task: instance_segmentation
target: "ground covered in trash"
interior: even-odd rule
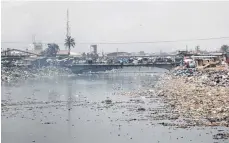
[[[70,69],[62,67],[53,66],[43,67],[38,69],[38,68],[20,67],[8,67],[2,66],[1,71],[1,83],[8,83],[19,82],[23,82],[24,80],[33,79],[38,79],[42,77],[59,76],[73,75],[73,74],[70,70]]]
[[[161,80],[157,89],[158,92],[157,95],[163,97],[174,112],[175,110],[178,114],[178,117],[187,120],[186,123],[189,126],[222,126],[229,127],[229,88],[228,84],[229,78],[229,71],[212,71],[204,70],[206,71],[196,72],[191,76],[190,75],[186,76],[183,75],[181,76],[177,74],[169,74],[164,76],[162,81]]]

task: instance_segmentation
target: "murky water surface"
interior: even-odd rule
[[[144,89],[152,89],[158,78],[165,70],[153,68],[125,68],[120,72],[80,75],[60,77],[47,77],[36,80],[29,80],[14,84],[2,85],[2,143],[27,143],[34,142],[49,143],[53,142],[58,143],[71,143],[75,142],[82,143],[89,143],[93,142],[98,143],[136,142],[151,143],[182,143],[186,142],[201,143],[217,143],[229,142],[227,139],[214,139],[214,135],[229,130],[226,128],[215,127],[213,128],[195,127],[183,129],[170,126],[162,126],[161,124],[165,118],[160,118],[154,114],[164,114],[168,112],[160,98],[149,95],[141,96],[133,96],[122,94],[126,92],[136,91]]]

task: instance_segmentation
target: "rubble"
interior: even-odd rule
[[[214,135],[213,134],[213,139],[219,140],[220,139],[229,139],[229,133],[219,133]]]
[[[178,76],[192,76],[195,71],[196,70],[192,68],[189,68],[185,69],[177,69],[173,71],[172,72],[173,75]]]
[[[229,71],[225,70],[211,70],[213,69],[199,70],[193,69],[189,68],[191,69],[176,69],[171,72],[171,75],[181,77],[192,77],[195,81],[202,82],[202,84],[206,85],[215,86],[221,86],[228,87],[229,85]]]
[[[158,92],[159,92],[158,96],[160,96],[165,99],[170,106],[172,110],[179,112],[180,117],[192,119],[196,125],[213,126],[224,126],[228,127],[229,125],[229,76],[228,71],[213,71],[209,70],[199,71],[193,71],[192,75],[185,70],[178,70],[173,72],[170,74],[166,75],[162,81],[156,87]]]

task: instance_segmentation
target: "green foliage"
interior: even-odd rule
[[[65,46],[68,47],[68,53],[70,56],[70,52],[72,46],[74,49],[75,43],[74,37],[73,39],[71,36],[67,36],[67,38],[65,40]]]
[[[60,50],[58,45],[54,43],[49,43],[48,46],[48,48],[44,50],[41,54],[48,57],[55,57],[57,54],[59,50]]]
[[[229,46],[227,45],[222,45],[220,49],[220,51],[225,52],[223,53],[229,52]]]

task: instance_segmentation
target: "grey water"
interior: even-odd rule
[[[16,84],[3,84],[2,87],[2,143],[29,143],[33,142],[50,143],[71,143],[75,142],[82,143],[89,143],[93,142],[98,143],[115,143],[119,142],[123,143],[134,142],[138,143],[141,142],[147,143],[152,142],[159,143],[182,143],[186,142],[201,143],[228,142],[225,140],[217,140],[213,139],[213,135],[219,132],[219,129],[224,130],[229,130],[224,128],[206,128],[196,127],[185,129],[159,125],[160,120],[156,121],[148,116],[152,113],[148,110],[141,112],[136,111],[139,107],[160,109],[163,102],[158,99],[153,102],[149,99],[138,96],[131,96],[131,92],[137,92],[143,90],[153,89],[159,78],[166,70],[155,68],[125,68],[119,71],[83,74],[71,76],[51,77],[43,77],[36,79],[27,80]],[[129,101],[135,99],[142,101],[138,103],[133,103]],[[106,104],[105,100],[111,100],[112,104]]]

